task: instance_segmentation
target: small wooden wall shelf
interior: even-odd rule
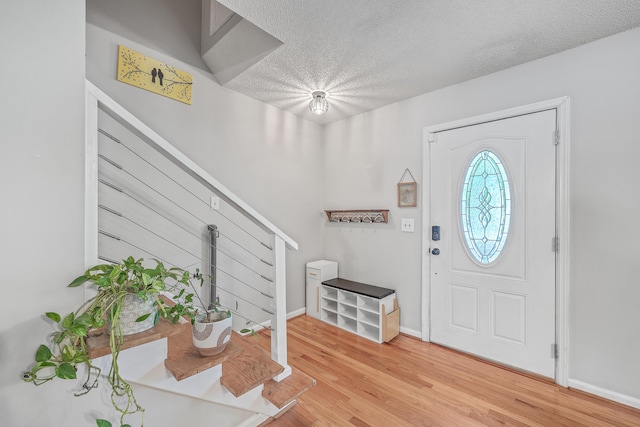
[[[389,210],[375,209],[373,210],[325,210],[327,217],[330,222],[347,222],[380,223],[388,223],[388,216]]]

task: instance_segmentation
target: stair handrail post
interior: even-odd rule
[[[277,382],[291,375],[291,368],[288,364],[287,345],[287,334],[286,287],[286,245],[284,240],[278,235],[274,235],[274,269],[275,273],[273,301],[274,307],[271,323],[272,330],[271,335],[271,358],[285,368],[284,371],[274,378]]]

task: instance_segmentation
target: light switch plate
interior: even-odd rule
[[[215,196],[211,196],[210,201],[210,206],[211,210],[219,210],[220,204],[220,198]]]
[[[404,232],[414,232],[415,230],[414,223],[414,219],[412,218],[408,219],[404,217],[401,221],[401,231]]]

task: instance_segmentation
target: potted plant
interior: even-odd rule
[[[76,396],[83,395],[97,387],[101,370],[91,362],[85,340],[92,331],[104,327],[109,335],[112,356],[110,370],[106,377],[111,389],[111,399],[114,407],[121,414],[120,423],[124,427],[124,416],[140,412],[144,420],[144,410],[137,402],[131,387],[119,374],[118,357],[125,334],[138,332],[142,329],[152,327],[160,315],[176,324],[181,316],[186,315],[194,319],[197,311],[193,305],[193,297],[198,294],[191,279],[199,279],[202,284],[202,277],[198,274],[192,276],[188,271],[176,268],[167,269],[159,260],[154,268],[144,268],[143,260],[130,257],[117,264],[104,264],[93,266],[67,286],[77,287],[87,282],[95,283],[97,290],[96,295],[77,310],[63,317],[54,312],[46,312],[46,317],[57,324],[57,330],[50,335],[50,342],[39,345],[35,355],[35,363],[29,371],[23,373],[23,379],[36,385],[41,385],[56,378],[73,379],[77,378],[78,367],[85,366],[83,383]],[[142,313],[133,315],[133,325],[127,324],[129,299],[142,307]],[[161,295],[168,291],[175,295],[175,304],[167,304]],[[107,420],[96,420],[99,427],[112,426]]]
[[[232,328],[232,315],[231,310],[221,311],[216,308],[212,310],[197,314],[193,320],[192,333],[192,339],[194,346],[203,357],[212,356],[217,354],[223,351],[230,340]],[[247,332],[244,328],[241,332]]]
[[[223,308],[217,300],[215,304],[210,304],[207,310],[197,308],[189,312],[192,319],[192,341],[194,346],[202,357],[207,357],[215,355],[223,351],[230,340],[231,336],[233,320],[232,313],[234,313],[240,317],[245,319],[247,327],[240,330],[240,334],[249,334],[254,335],[255,331],[252,325],[257,324],[262,328],[271,330],[271,328],[253,321],[243,316],[237,312],[238,306],[237,301],[235,312],[228,308]],[[194,286],[191,284],[195,296],[200,302],[200,307],[206,307]],[[199,279],[202,286],[203,280],[202,275],[197,271],[193,277]]]

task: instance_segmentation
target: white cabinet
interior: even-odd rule
[[[320,286],[323,281],[333,279],[338,277],[338,266],[337,262],[324,260],[318,260],[306,264],[306,314],[315,318],[320,319]]]
[[[390,319],[395,323],[399,322],[399,310],[395,301],[395,291],[386,288],[382,288],[341,279],[334,279],[322,284],[320,296],[320,319],[326,322],[379,343],[391,340],[397,333],[398,325],[390,325]],[[389,335],[386,329],[390,327],[396,330],[395,334]]]

